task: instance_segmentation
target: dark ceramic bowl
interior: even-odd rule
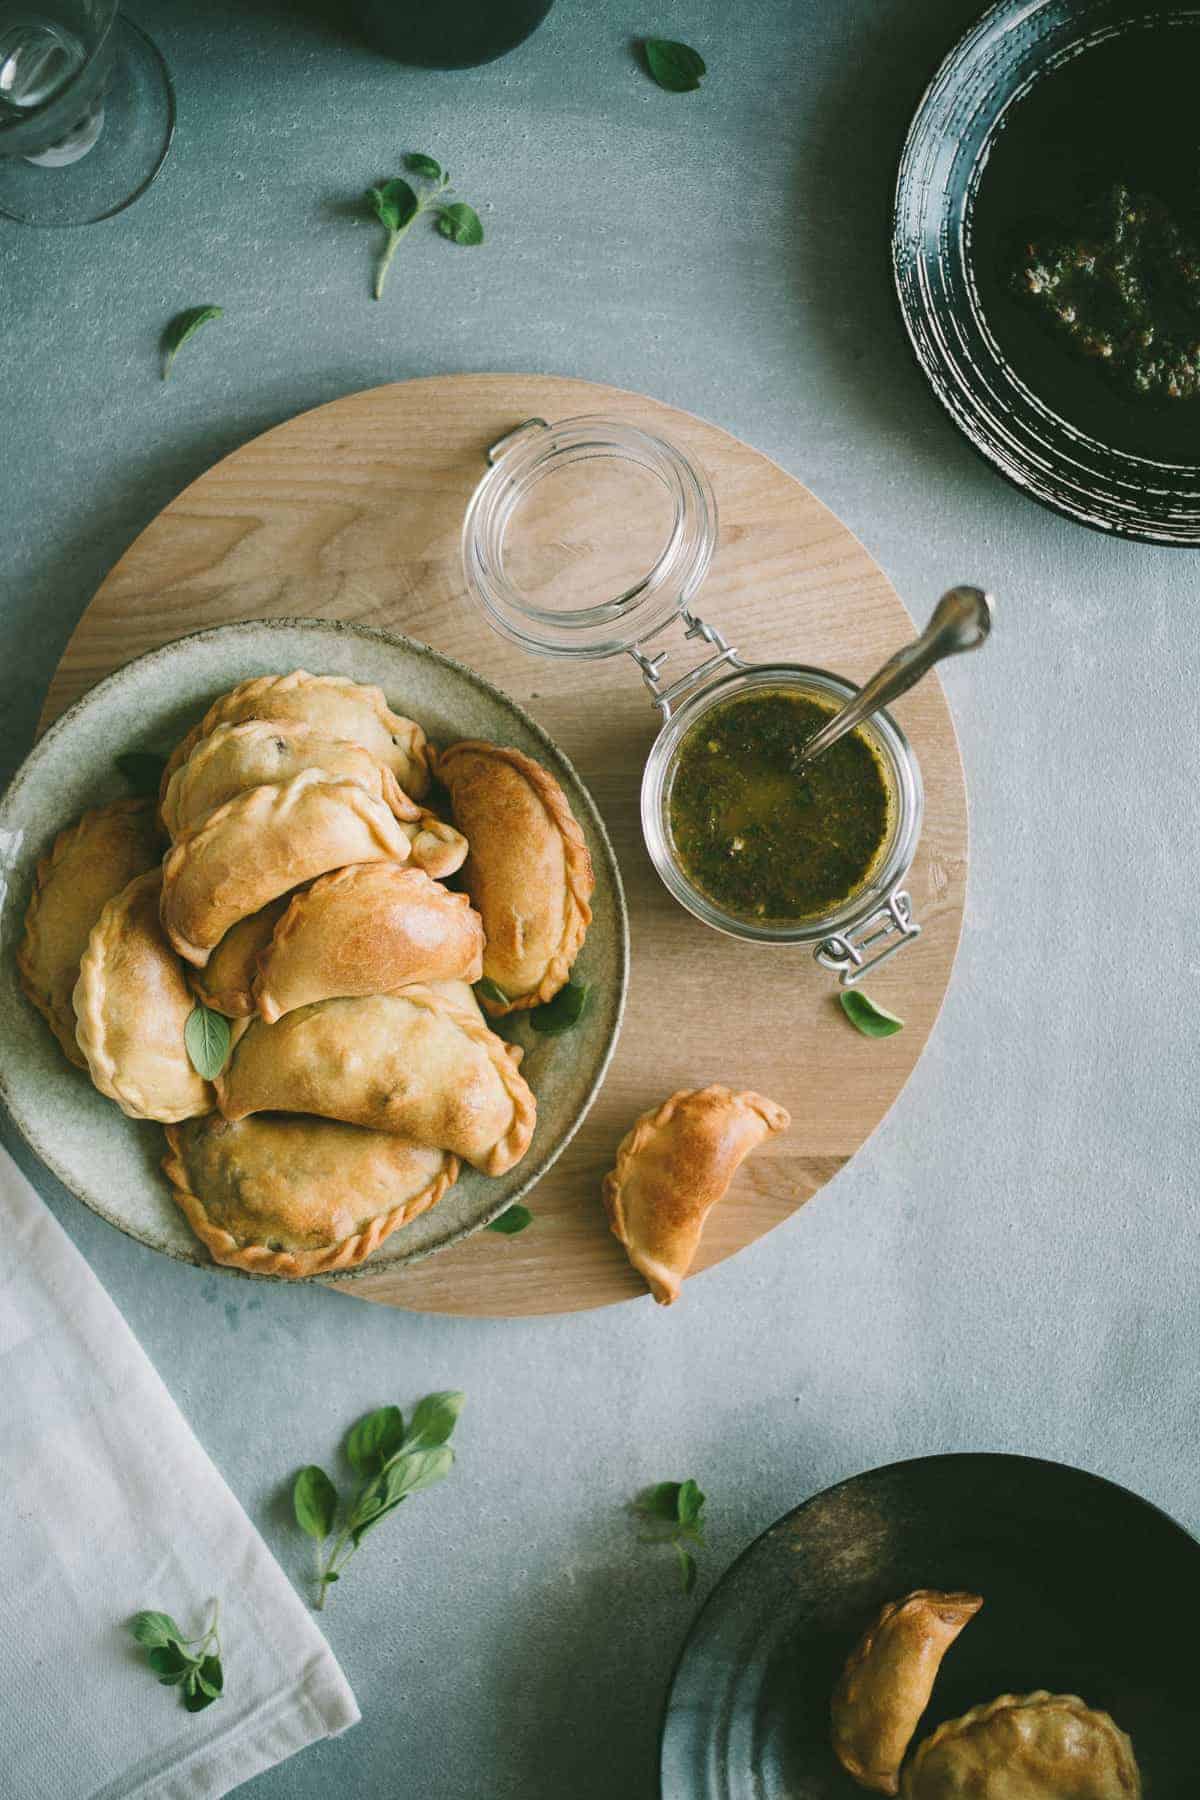
[[[1085,233],[1088,207],[1118,180],[1166,200],[1192,238],[1200,237],[1195,172],[1200,156],[1200,119],[1194,74],[1200,65],[1200,9],[1109,0],[999,0],[951,51],[918,106],[901,159],[895,204],[893,261],[900,306],[916,354],[938,397],[976,448],[1023,491],[1075,519],[1110,533],[1166,544],[1200,545],[1200,401],[1127,397],[1094,360],[1076,356],[1013,291],[1012,272],[1020,243],[1047,227]]]
[[[1006,1692],[1052,1691],[1079,1694],[1131,1734],[1151,1800],[1193,1800],[1197,1792],[1195,1626],[1200,1606],[1200,1544],[1156,1507],[1104,1479],[1064,1465],[1008,1455],[966,1454],[921,1458],[868,1472],[819,1494],[779,1521],[745,1552],[710,1596],[688,1638],[669,1693],[661,1741],[662,1800],[861,1800],[864,1792],[837,1764],[829,1744],[830,1695],[848,1651],[882,1604],[919,1587],[979,1592],[986,1604],[948,1653],[914,1743],[940,1723]]]

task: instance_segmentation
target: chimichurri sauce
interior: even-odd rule
[[[833,911],[864,885],[889,831],[890,797],[887,779],[876,753],[860,731],[850,733],[806,767],[802,748],[834,710],[816,698],[770,689],[751,692],[714,708],[695,723],[682,741],[668,800],[669,826],[678,860],[690,881],[724,912],[751,920],[798,921]]]

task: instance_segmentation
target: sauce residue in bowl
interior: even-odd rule
[[[668,799],[669,828],[678,862],[687,879],[721,911],[753,921],[796,921],[830,915],[866,885],[886,843],[892,812],[891,786],[878,753],[860,729],[849,734],[806,766],[803,747],[835,709],[816,696],[784,689],[758,689],[714,707],[695,722],[680,743]]]

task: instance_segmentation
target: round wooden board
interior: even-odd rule
[[[897,1098],[931,1031],[949,980],[961,925],[967,862],[966,795],[953,724],[937,678],[927,680],[896,708],[921,764],[927,791],[925,831],[909,883],[924,935],[871,979],[870,992],[906,1020],[906,1029],[887,1041],[864,1040],[844,1021],[833,984],[804,951],[748,946],[712,932],[680,909],[657,880],[642,842],[638,814],[639,778],[658,720],[629,658],[580,665],[532,657],[493,634],[465,594],[458,544],[465,503],[483,471],[486,447],[521,420],[604,412],[673,439],[708,471],[719,502],[720,544],[696,607],[751,659],[805,661],[860,681],[914,631],[908,612],[863,546],[810,492],[767,458],[713,425],[634,393],[556,376],[466,375],[405,382],[358,393],[298,417],[244,446],[192,484],[142,533],[104,582],[73,635],[48,692],[41,728],[108,672],[158,645],[207,626],[265,616],[329,617],[400,630],[477,667],[529,709],[573,760],[605,816],[625,880],[633,933],[631,988],[623,1033],[603,1091],[574,1140],[530,1198],[536,1223],[515,1239],[488,1232],[419,1264],[340,1290],[397,1307],[467,1315],[526,1315],[594,1308],[645,1292],[606,1226],[599,1185],[634,1117],[677,1089],[718,1081],[762,1091],[790,1109],[793,1128],[744,1164],[726,1201],[711,1214],[693,1274],[727,1258],[791,1215],[853,1156]],[[922,613],[958,570],[937,570],[916,603]],[[594,538],[610,543],[621,522],[597,505]],[[581,526],[571,551],[586,556],[588,531]]]

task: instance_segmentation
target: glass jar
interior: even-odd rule
[[[708,710],[754,690],[784,691],[838,707],[855,694],[857,686],[828,671],[794,663],[748,664],[717,628],[703,621],[690,605],[708,570],[717,540],[717,506],[707,477],[676,445],[624,422],[590,415],[560,421],[527,420],[490,447],[486,471],[468,504],[461,540],[466,585],[495,630],[531,653],[592,660],[628,654],[637,665],[663,723],[643,770],[640,817],[648,851],[669,893],[697,919],[732,936],[754,943],[811,945],[816,961],[849,987],[921,933],[904,883],[918,845],[923,815],[923,786],[916,756],[889,713],[879,712],[858,728],[876,753],[889,794],[887,834],[863,885],[829,913],[801,919],[755,920],[724,911],[688,878],[676,853],[669,826],[669,801],[681,746],[690,729]],[[565,504],[582,523],[578,540],[569,544],[544,527],[551,510]],[[666,665],[688,641],[707,652],[691,667],[668,677]],[[563,563],[572,570],[570,603],[563,604]],[[600,530],[589,538],[589,512]]]

